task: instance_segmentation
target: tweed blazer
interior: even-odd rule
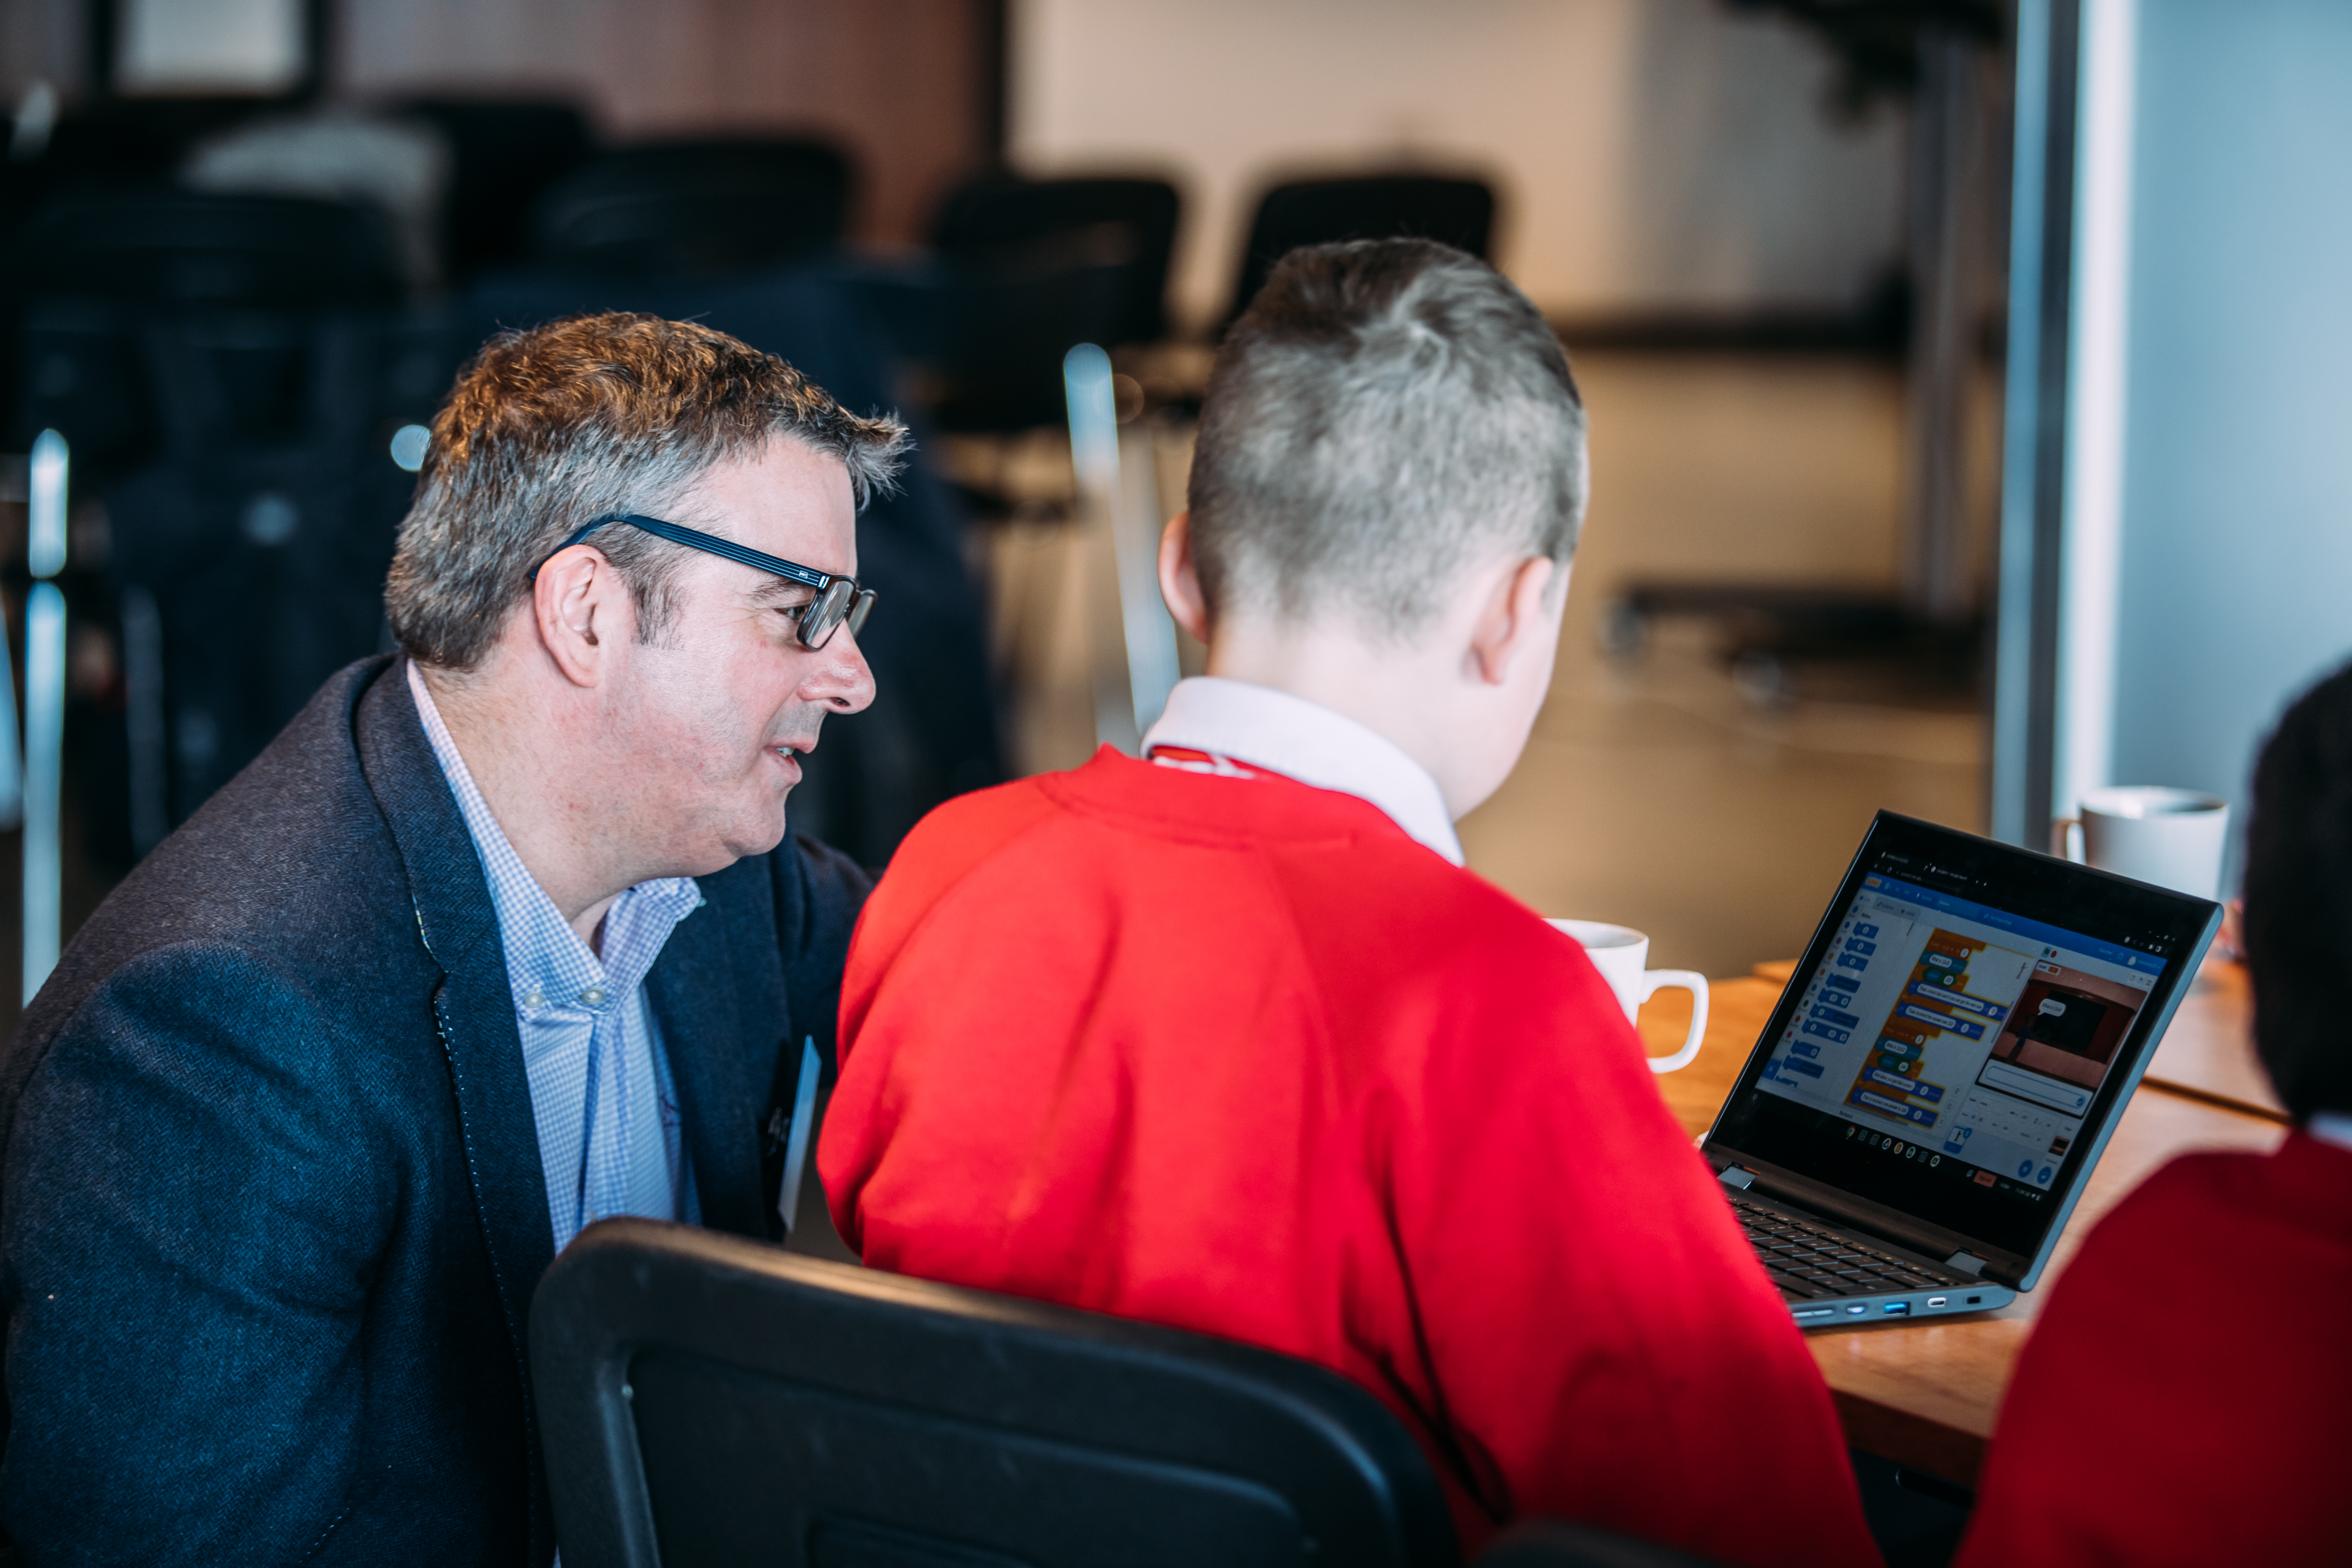
[[[392,1563],[548,1564],[555,1550],[524,1343],[530,1295],[553,1250],[539,1146],[499,930],[478,858],[423,731],[400,659],[375,658],[339,671],[265,752],[142,862],[87,922],[27,1012],[0,1073],[1,1526],[30,1561],[47,1563]],[[788,1101],[803,1035],[814,1035],[829,1061],[845,944],[869,882],[837,853],[793,839],[698,881],[707,902],[675,929],[646,984],[677,1086],[704,1224],[754,1237],[773,1236],[773,1110]]]

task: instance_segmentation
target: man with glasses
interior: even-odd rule
[[[858,507],[893,478],[907,437],[892,420],[852,415],[781,361],[708,329],[606,314],[501,336],[464,373],[439,416],[386,589],[398,653],[340,672],[259,759],[152,855],[85,926],[26,1016],[0,1079],[0,1298],[6,1347],[0,1525],[34,1562],[550,1562],[554,1547],[531,1410],[524,1328],[533,1287],[557,1250],[596,1218],[626,1213],[775,1237],[788,1115],[803,1062],[829,1060],[843,956],[867,879],[838,854],[786,836],[786,802],[826,715],[866,708],[875,690],[857,637],[875,600],[856,580]]]

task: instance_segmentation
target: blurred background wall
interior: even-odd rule
[[[353,98],[391,98],[411,90],[550,93],[581,98],[608,136],[619,141],[670,134],[787,131],[827,135],[842,142],[860,166],[863,195],[852,216],[853,234],[869,241],[912,241],[943,188],[994,156],[996,61],[1003,6],[991,0],[347,0],[334,7],[331,34],[333,88]]]
[[[2111,776],[2202,789],[2242,804],[2258,742],[2293,695],[2352,651],[2352,8],[2293,0],[2245,0],[2222,7],[2189,0],[2143,0],[2139,7],[2120,602]]]
[[[599,308],[697,319],[787,356],[852,404],[901,408],[921,437],[907,490],[861,522],[861,564],[884,595],[866,640],[885,696],[828,735],[793,807],[795,825],[879,865],[919,813],[951,793],[1088,755],[1122,655],[1092,608],[1105,533],[1073,479],[1062,367],[1073,342],[1110,349],[1138,531],[1182,505],[1192,427],[1244,255],[1360,234],[1439,233],[1432,216],[1472,189],[1498,223],[1442,232],[1496,261],[1560,327],[1592,410],[1596,494],[1551,696],[1522,768],[1463,828],[1473,867],[1546,913],[1621,921],[1653,931],[1657,960],[1726,974],[1796,951],[1874,809],[1983,825],[1979,589],[1995,452],[2008,66],[1994,0],[1861,9],[1805,0],[0,0],[0,90],[17,119],[0,183],[15,432],[0,458],[0,605],[16,615],[25,447],[44,427],[68,435],[76,460],[65,926],[263,742],[330,668],[382,645],[379,585],[434,404],[488,331]],[[332,545],[333,626],[307,660],[271,644],[323,597],[291,592],[278,566]],[[252,391],[253,416],[201,442],[163,440],[214,370]],[[262,231],[296,218],[348,240],[351,286],[329,299],[310,245]],[[1924,539],[1947,538],[1959,591],[1929,602],[1913,568]],[[243,271],[252,286],[183,299],[184,282]],[[356,331],[367,356],[312,352]],[[165,349],[212,369],[159,372]]]
[[[1130,164],[1163,167],[1185,184],[1192,204],[1175,272],[1177,308],[1200,321],[1226,308],[1249,201],[1276,175],[1417,163],[1486,174],[1506,193],[1496,260],[1542,309],[1567,320],[1681,311],[1851,308],[1895,264],[1902,243],[1904,130],[1899,113],[1841,111],[1832,56],[1794,23],[1705,0],[1016,0],[1012,11],[1008,149],[1040,173]]]

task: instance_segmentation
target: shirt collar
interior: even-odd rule
[[[1279,689],[1223,678],[1196,677],[1179,681],[1140,747],[1146,758],[1159,746],[1190,748],[1268,770],[1313,786],[1353,795],[1378,807],[1410,836],[1458,867],[1465,862],[1462,849],[1437,782],[1402,748],[1367,726],[1318,703]]]
[[[622,1004],[639,984],[675,924],[704,901],[692,878],[654,879],[635,885],[621,893],[606,913],[601,960],[561,913],[514,850],[475,782],[414,660],[407,662],[407,678],[422,724],[483,864],[507,961],[515,1005],[525,1016],[554,1011],[598,1014]]]

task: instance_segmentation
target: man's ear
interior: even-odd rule
[[[1188,511],[1181,511],[1171,518],[1163,530],[1158,558],[1159,579],[1164,600],[1173,620],[1197,641],[1205,645],[1209,640],[1209,618],[1192,549]]]
[[[561,552],[541,566],[533,584],[532,610],[540,647],[557,669],[575,685],[593,688],[605,681],[617,650],[625,647],[634,630],[634,608],[626,583],[599,550],[583,543]]]
[[[1486,604],[1475,626],[1468,652],[1471,671],[1484,683],[1499,686],[1507,681],[1515,664],[1532,648],[1539,651],[1549,644],[1546,635],[1559,615],[1559,598],[1546,593],[1565,569],[1548,555],[1525,558],[1494,580]]]

